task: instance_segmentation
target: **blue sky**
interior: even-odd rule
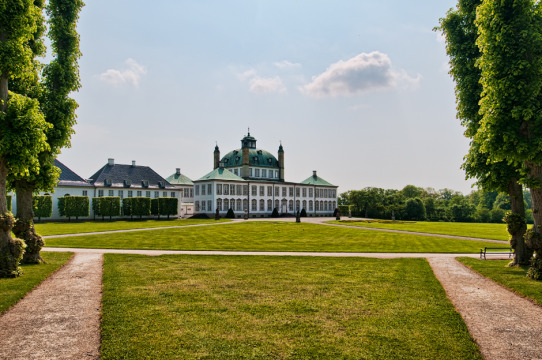
[[[302,181],[317,170],[318,174],[344,191],[369,186],[400,189],[408,184],[439,189],[447,187],[467,193],[472,189],[460,166],[469,144],[455,115],[454,85],[448,74],[444,43],[432,29],[456,2],[427,0],[408,2],[396,0],[364,1],[281,1],[199,1],[159,0],[152,2],[136,0],[90,0],[82,11],[78,28],[81,38],[80,72],[83,86],[75,96],[79,104],[77,125],[71,148],[64,150],[59,159],[83,177],[88,177],[113,157],[117,163],[149,165],[165,178],[178,167],[190,178],[197,179],[212,170],[215,141],[223,154],[238,147],[249,126],[260,147],[275,154],[281,141],[285,151],[286,181]]]

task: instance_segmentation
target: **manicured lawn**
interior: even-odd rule
[[[42,257],[48,263],[37,265],[22,265],[23,276],[16,278],[4,279],[0,279],[0,313],[4,312],[21,299],[31,290],[40,283],[52,273],[58,269],[68,261],[73,254],[69,253],[42,252]]]
[[[118,230],[137,229],[151,228],[173,226],[181,226],[222,222],[227,222],[231,220],[223,219],[217,221],[209,219],[177,219],[165,220],[121,221],[114,221],[110,222],[106,221],[66,222],[36,223],[35,227],[38,233],[44,236],[51,235],[72,234],[94,232]]]
[[[523,296],[527,297],[534,300],[540,305],[542,305],[542,281],[535,281],[530,279],[526,276],[528,268],[527,266],[518,268],[514,267],[509,268],[505,266],[511,261],[507,260],[482,260],[470,258],[458,258],[458,260],[484,276],[489,278],[498,283],[501,284]]]
[[[337,221],[331,221],[328,223],[333,223],[363,227],[400,230],[406,231],[428,233],[450,235],[470,237],[508,241],[509,236],[506,230],[506,224],[474,223],[435,222],[398,222],[394,223],[390,222],[372,222],[360,220],[351,220],[343,218],[343,220]]]
[[[138,249],[197,250],[263,251],[371,252],[423,252],[446,253],[478,253],[481,248],[492,244],[479,241],[460,240],[404,234],[388,233],[305,223],[277,222],[247,222],[215,226],[191,227],[124,233],[93,235],[47,239],[47,246],[57,247]]]
[[[296,359],[482,359],[460,316],[456,313],[425,259],[403,259],[385,260],[361,258],[341,258],[214,256],[168,256],[150,257],[134,255],[106,254],[104,268],[102,335],[101,355],[102,359]]]

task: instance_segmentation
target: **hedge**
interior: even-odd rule
[[[123,214],[130,217],[137,216],[141,217],[144,216],[149,216],[151,213],[151,199],[148,197],[134,197],[130,198],[123,198]]]
[[[89,216],[89,197],[85,196],[65,196],[58,199],[58,207],[60,215],[66,217],[71,221],[71,217],[76,217],[76,221],[80,216],[83,217]]]
[[[339,205],[338,207],[341,216],[349,216],[349,213],[350,205]]]
[[[33,195],[33,206],[34,216],[41,220],[42,217],[45,218],[52,216],[53,206],[52,195]]]
[[[174,197],[160,197],[151,200],[151,215],[155,215],[159,217],[160,215],[164,215],[168,217],[168,220],[170,215],[178,215],[178,199]]]
[[[12,197],[11,195],[7,195],[7,209],[10,213],[12,210]]]
[[[91,200],[93,200],[92,204],[94,215],[102,216],[102,220],[105,216],[109,216],[110,220],[114,216],[121,216],[121,206],[120,197],[96,197]]]

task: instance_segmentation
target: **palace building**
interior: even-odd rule
[[[293,215],[304,209],[308,216],[332,216],[337,206],[337,186],[331,184],[317,175],[316,170],[310,177],[299,183],[285,181],[285,173],[284,150],[281,143],[278,149],[278,159],[270,152],[256,148],[256,140],[249,132],[241,141],[241,148],[229,152],[221,158],[218,144],[214,151],[214,169],[209,173],[194,182],[194,213],[212,216],[218,211],[222,218],[231,208],[238,218],[246,215],[252,218],[259,217],[270,217],[275,208],[280,215],[289,214]]]

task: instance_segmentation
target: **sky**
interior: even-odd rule
[[[80,15],[78,27],[82,56],[79,63],[82,87],[74,96],[79,104],[77,123],[70,147],[63,150],[58,160],[87,179],[111,158],[117,163],[149,166],[165,178],[177,169],[195,181],[213,169],[213,149],[217,143],[222,155],[240,147],[240,141],[248,132],[257,139],[257,147],[276,154],[281,142],[285,152],[285,177],[287,181],[300,182],[312,175],[312,171],[339,188],[339,192],[367,187],[402,189],[407,184],[438,189],[449,188],[468,194],[472,189],[460,167],[469,144],[456,117],[454,84],[449,75],[444,40],[433,29],[456,1],[348,0],[237,0],[158,0],[153,2],[137,0],[88,0]]]

